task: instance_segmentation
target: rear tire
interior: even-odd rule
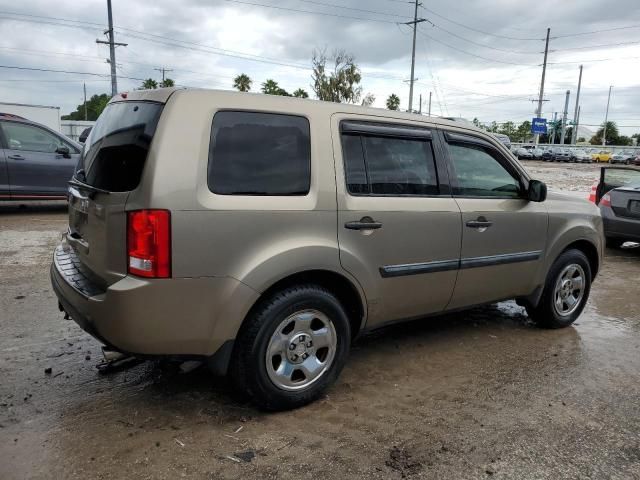
[[[310,284],[287,288],[262,301],[246,320],[237,337],[231,361],[230,376],[237,387],[248,394],[258,406],[266,410],[282,410],[296,408],[314,401],[337,379],[347,359],[351,340],[350,323],[343,307],[332,293],[316,285]]]
[[[572,324],[582,312],[589,296],[591,284],[591,269],[588,259],[581,250],[572,249],[564,252],[556,259],[549,271],[541,298],[537,306],[527,306],[527,312],[537,325],[544,328],[563,328]]]

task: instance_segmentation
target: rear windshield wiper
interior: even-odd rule
[[[69,185],[80,188],[80,189],[87,190],[93,193],[98,193],[109,194],[112,192],[100,188],[89,185],[78,180],[74,177],[68,183]]]

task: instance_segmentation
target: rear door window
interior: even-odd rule
[[[438,195],[439,191],[437,174],[431,141],[423,138],[396,138],[392,136],[379,136],[372,134],[342,133],[342,143],[347,189],[350,194],[357,195],[430,195]]]
[[[86,140],[75,177],[80,181],[101,189],[116,192],[124,192],[133,190],[138,186],[150,147],[163,107],[161,103],[128,101],[109,104],[101,114]]]
[[[224,195],[268,195],[272,196],[305,195],[309,192],[311,171],[311,154],[309,121],[305,117],[291,115],[257,112],[235,111],[220,111],[214,116],[211,133],[208,170],[208,187],[214,193]]]

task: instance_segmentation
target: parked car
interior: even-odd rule
[[[506,135],[505,134],[493,133],[492,135],[505,145],[506,148],[509,149],[511,148],[511,143],[510,138]]]
[[[583,163],[592,163],[592,159],[591,155],[586,152],[586,151],[578,149],[573,149],[575,150],[572,150],[570,155],[570,159],[572,162]]]
[[[599,180],[595,187],[595,203],[599,205],[603,221],[606,240],[609,247],[618,247],[627,241],[633,241],[640,242],[640,169],[632,168],[608,167],[602,167]]]
[[[74,172],[81,149],[80,145],[47,127],[12,114],[0,114],[0,146],[2,150],[0,157],[0,200],[62,200],[67,198],[68,183]]]
[[[543,153],[542,156],[542,160],[547,161],[549,162],[554,160],[554,149],[552,148],[546,148]]]
[[[517,148],[515,152],[515,156],[520,160],[529,160],[533,159],[533,154],[528,149],[522,148]]]
[[[640,151],[638,151],[637,153],[636,151],[636,156],[634,157],[633,164],[637,166],[640,166]]]
[[[542,148],[534,148],[530,151],[533,156],[534,159],[539,160],[543,159],[544,151]]]
[[[86,127],[81,133],[79,137],[79,142],[83,144],[84,144],[88,136],[91,131],[92,127]]]
[[[634,152],[629,151],[625,151],[613,154],[610,159],[610,163],[615,164],[617,163],[629,165],[635,158]]]
[[[592,153],[592,159],[597,162],[599,163],[604,162],[609,162],[611,158],[611,152],[605,151],[606,150],[601,150],[596,153]]]
[[[560,147],[555,147],[553,150],[553,159],[554,161],[563,162],[570,162],[571,160],[571,152],[569,149]]]
[[[101,114],[87,142],[70,187],[69,230],[55,251],[51,271],[52,285],[62,309],[84,329],[112,350],[138,355],[203,358],[215,373],[226,375],[265,409],[295,408],[319,397],[337,378],[346,361],[352,339],[360,333],[395,322],[515,297],[539,325],[553,328],[569,326],[581,313],[602,260],[602,221],[598,209],[587,201],[547,192],[544,183],[533,179],[493,135],[446,120],[348,105],[265,95],[174,88],[136,91],[114,97]]]

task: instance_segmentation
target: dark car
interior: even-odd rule
[[[595,189],[595,203],[599,205],[603,221],[604,230],[608,247],[619,247],[626,241],[640,242],[640,169],[619,167],[602,167],[599,182],[591,190]]]
[[[47,127],[14,115],[0,113],[0,146],[2,150],[0,157],[0,200],[58,200],[67,198],[68,182],[72,177],[81,149],[80,145]]]
[[[554,159],[554,149],[550,148],[546,148],[543,152],[541,156],[541,159],[545,161],[553,161]]]
[[[91,131],[92,127],[86,127],[81,133],[78,140],[80,143],[84,144],[87,138]]]
[[[572,162],[583,163],[591,163],[592,161],[591,155],[586,151],[580,149],[576,149],[571,151],[570,158]]]
[[[523,148],[517,148],[514,153],[516,157],[520,160],[529,160],[533,159],[533,155],[530,150]]]
[[[553,161],[570,162],[571,160],[571,153],[569,149],[563,148],[554,148],[553,151]]]

